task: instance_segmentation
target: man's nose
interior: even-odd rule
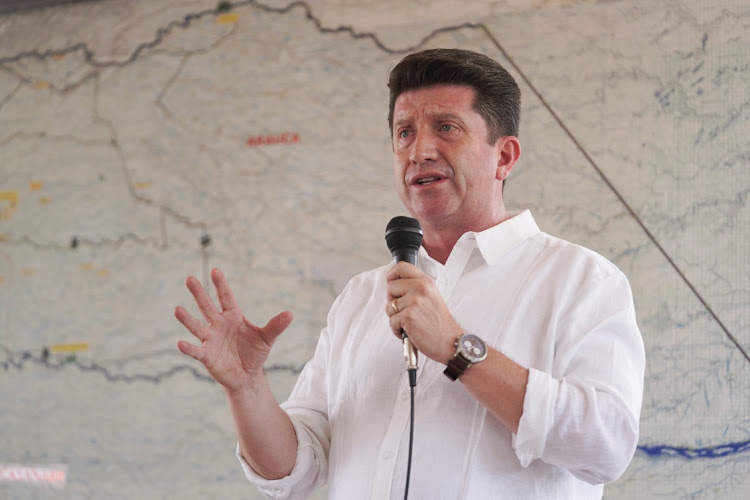
[[[419,163],[431,160],[436,160],[438,156],[436,144],[436,138],[434,133],[429,130],[421,129],[415,132],[416,136],[412,144],[412,149],[410,155],[410,160],[415,163]]]

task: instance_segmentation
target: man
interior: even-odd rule
[[[406,56],[391,72],[389,125],[392,133],[396,187],[404,206],[420,222],[424,232],[419,268],[402,262],[355,276],[333,305],[315,353],[283,408],[276,404],[261,369],[275,339],[291,321],[291,313],[281,313],[260,329],[243,317],[223,276],[217,269],[211,274],[223,312],[219,312],[193,276],[186,282],[208,324],[204,324],[178,307],[174,314],[202,343],[201,347],[180,341],[179,350],[199,360],[225,389],[239,435],[238,454],[249,479],[268,496],[303,499],[327,481],[330,498],[393,498],[403,496],[408,446],[409,393],[399,341],[394,338],[403,328],[422,355],[418,378],[413,459],[410,488],[411,498],[601,498],[604,484],[617,478],[626,468],[636,447],[643,385],[644,351],[626,278],[614,265],[595,253],[540,232],[529,212],[508,213],[503,203],[503,184],[521,154],[517,135],[521,93],[510,75],[496,61],[470,51],[435,49]],[[486,358],[477,355],[486,348]]]

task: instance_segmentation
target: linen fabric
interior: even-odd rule
[[[416,393],[415,435],[410,484],[410,499],[509,498],[602,498],[603,484],[619,477],[630,462],[637,443],[645,364],[644,344],[637,326],[631,290],[623,272],[597,253],[541,232],[527,210],[483,232],[463,234],[443,266],[420,249],[419,267],[434,280],[452,315],[463,328],[530,370],[518,432],[514,435],[463,388],[443,375],[445,365],[421,356]],[[298,440],[297,461],[289,477],[269,481],[256,474],[236,451],[246,475],[267,497],[300,499],[327,482],[329,499],[404,497],[409,433],[409,391],[401,342],[391,331],[386,313],[386,275],[389,265],[354,276],[332,306],[313,358],[307,363],[289,399],[282,406],[292,419]]]

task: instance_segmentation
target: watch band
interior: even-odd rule
[[[474,334],[464,333],[463,335],[456,337],[454,344],[456,350],[453,358],[448,361],[446,368],[443,373],[450,379],[454,381],[463,375],[469,366],[483,361],[487,355],[487,347],[484,341]]]
[[[459,353],[458,353],[449,361],[443,373],[449,378],[453,381],[457,380],[464,373],[471,363],[464,357]]]

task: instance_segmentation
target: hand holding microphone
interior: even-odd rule
[[[461,326],[455,320],[449,310],[442,293],[432,278],[416,267],[418,252],[422,242],[421,229],[417,220],[406,217],[395,217],[388,225],[386,231],[386,240],[396,263],[387,273],[388,302],[385,308],[390,320],[390,325],[394,333],[403,337],[408,372],[416,374],[416,347],[424,355],[440,363],[447,364],[455,354],[455,339],[464,333]]]
[[[386,242],[395,262],[408,262],[416,267],[418,263],[418,252],[422,243],[423,235],[420,224],[416,219],[403,216],[398,216],[391,219],[386,228],[385,236]],[[403,341],[406,366],[411,386],[416,386],[416,371],[418,367],[418,354],[405,331],[401,328],[401,336]],[[393,299],[389,305],[398,313],[397,299]]]

